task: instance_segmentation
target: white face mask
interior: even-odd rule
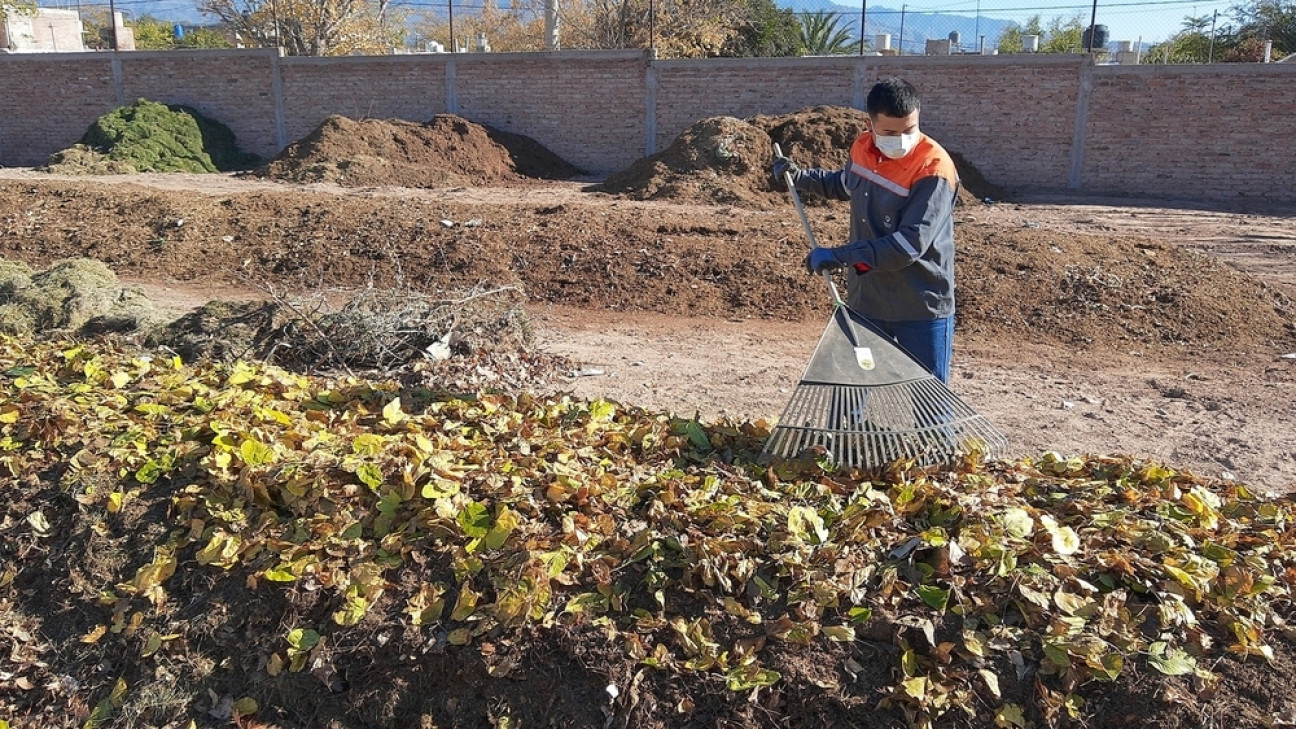
[[[895,159],[903,158],[915,148],[920,134],[916,131],[899,135],[882,135],[874,133],[874,145],[886,156]]]

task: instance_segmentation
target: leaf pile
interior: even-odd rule
[[[288,717],[312,716],[295,676],[311,676],[318,690],[345,693],[363,645],[418,663],[440,654],[483,663],[492,679],[514,675],[522,646],[577,634],[596,642],[621,661],[607,711],[636,726],[673,726],[718,711],[747,726],[781,726],[779,697],[796,693],[789,658],[801,652],[833,661],[815,700],[858,720],[876,715],[918,726],[1122,726],[1092,700],[1097,691],[1145,672],[1165,678],[1167,696],[1211,696],[1231,665],[1275,658],[1274,642],[1287,635],[1296,570],[1290,502],[1127,457],[1069,458],[1050,453],[1013,463],[981,463],[973,453],[957,470],[920,472],[898,462],[884,474],[829,475],[810,462],[762,463],[758,454],[768,423],[699,423],[609,402],[524,395],[450,398],[355,378],[314,378],[241,362],[192,366],[102,344],[41,343],[0,339],[0,473],[8,491],[1,531],[0,627],[15,645],[0,690],[0,721],[23,717],[36,726],[97,726],[119,717],[150,726],[252,717],[295,727]],[[428,715],[436,725],[487,725],[485,715],[463,717],[440,705]],[[389,674],[377,679],[391,703],[417,688]],[[222,619],[223,612],[251,602],[246,623]],[[883,678],[862,690],[855,680],[871,673]],[[161,686],[192,692],[160,700]],[[631,701],[649,690],[663,701]]]

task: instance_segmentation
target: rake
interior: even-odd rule
[[[784,459],[824,450],[838,469],[877,469],[900,460],[910,460],[920,467],[951,464],[964,454],[975,451],[987,457],[1000,457],[1007,446],[1006,438],[987,420],[975,412],[901,347],[843,301],[829,271],[823,271],[833,302],[833,314],[797,387],[767,441],[763,452]],[[817,246],[812,228],[789,173],[783,175],[811,246]],[[783,154],[776,143],[775,155]]]

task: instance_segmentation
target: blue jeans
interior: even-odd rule
[[[892,338],[904,349],[943,383],[949,383],[952,356],[954,327],[954,316],[932,320],[893,322],[869,320],[884,333]]]

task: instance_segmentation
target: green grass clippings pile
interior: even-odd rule
[[[139,289],[120,285],[114,272],[101,262],[91,259],[74,259],[58,262],[45,271],[34,271],[24,263],[0,259],[0,334],[29,335],[53,331],[73,331],[85,334],[134,331],[159,322],[162,316]]]
[[[258,161],[255,156],[239,150],[233,133],[227,126],[204,116],[193,108],[181,105],[168,105],[141,99],[134,104],[118,108],[96,120],[77,144],[50,157],[45,170],[65,174],[127,174],[139,172],[177,172],[208,173],[248,168]]]

